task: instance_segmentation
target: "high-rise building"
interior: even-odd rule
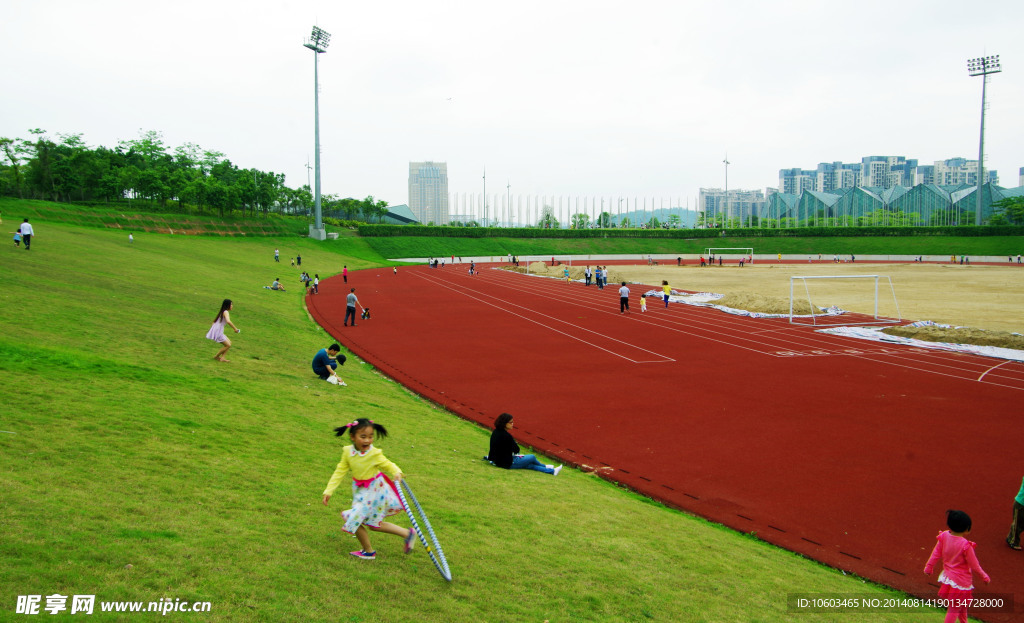
[[[934,183],[941,186],[968,185],[978,185],[978,161],[961,158],[953,158],[942,161],[936,161],[934,165]],[[986,173],[986,182],[998,184],[998,173],[989,169]]]
[[[721,215],[733,218],[739,218],[741,222],[747,223],[750,216],[762,214],[766,201],[764,192],[760,190],[751,190],[729,189],[728,194],[721,188],[700,188],[699,203],[699,209],[705,214],[705,218],[710,221]]]
[[[817,190],[817,172],[813,170],[805,170],[798,168],[784,169],[779,171],[779,192],[783,193],[796,195],[805,190]]]
[[[902,156],[869,156],[862,158],[860,163],[844,163],[840,162],[820,163],[816,170],[792,169],[780,169],[779,174],[779,192],[796,195],[805,190],[824,192],[861,186],[887,189],[899,186],[912,186],[916,184],[955,185],[977,184],[978,161],[956,158],[943,161],[936,161],[934,165],[918,165],[917,159],[907,159]],[[986,171],[986,181],[998,184],[998,174],[994,171]]]
[[[449,223],[449,209],[447,167],[446,163],[429,162],[410,162],[409,169],[409,189],[408,206],[421,224],[445,225]]]
[[[1019,177],[1018,186],[1024,186],[1024,167],[1019,168]]]

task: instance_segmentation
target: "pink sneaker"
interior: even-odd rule
[[[410,553],[414,547],[415,543],[416,533],[415,529],[411,528],[409,534],[404,540],[404,545],[403,550],[405,554]]]
[[[360,550],[350,552],[350,555],[366,560],[374,560],[376,557],[376,552],[367,552]]]

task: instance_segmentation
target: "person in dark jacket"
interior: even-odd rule
[[[496,418],[493,431],[490,440],[490,450],[487,459],[497,466],[507,469],[530,469],[557,476],[563,466],[546,465],[539,462],[533,454],[522,455],[520,449],[510,432],[513,427],[513,416],[507,413],[503,413]]]

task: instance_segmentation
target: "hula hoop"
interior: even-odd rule
[[[425,513],[408,484],[403,478],[396,490],[414,528],[428,555],[443,578],[451,583],[452,577],[446,559],[440,544]],[[407,493],[415,508],[416,514],[407,501],[402,489]],[[424,530],[420,528],[420,522],[431,539],[428,543]],[[421,521],[417,520],[416,512],[420,515]]]

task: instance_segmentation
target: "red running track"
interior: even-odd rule
[[[599,288],[483,267],[474,277],[465,263],[432,270],[424,266],[365,270],[321,282],[319,295],[306,297],[310,313],[339,342],[402,384],[465,418],[487,426],[504,410],[517,416],[516,439],[564,462],[590,469],[649,496],[837,567],[920,596],[934,596],[938,585],[922,571],[948,508],[964,509],[972,516],[978,557],[994,582],[975,591],[1016,593],[1019,614],[981,614],[988,621],[1024,621],[1024,555],[1004,545],[1013,500],[1024,474],[1020,453],[1024,365],[996,359],[830,336],[783,320],[737,317],[712,309],[650,300],[648,313],[639,312],[639,295],[652,288],[631,284],[631,314],[619,314],[617,285]],[[373,318],[343,328],[344,297],[352,285]],[[470,457],[487,453],[484,447],[465,449]]]

